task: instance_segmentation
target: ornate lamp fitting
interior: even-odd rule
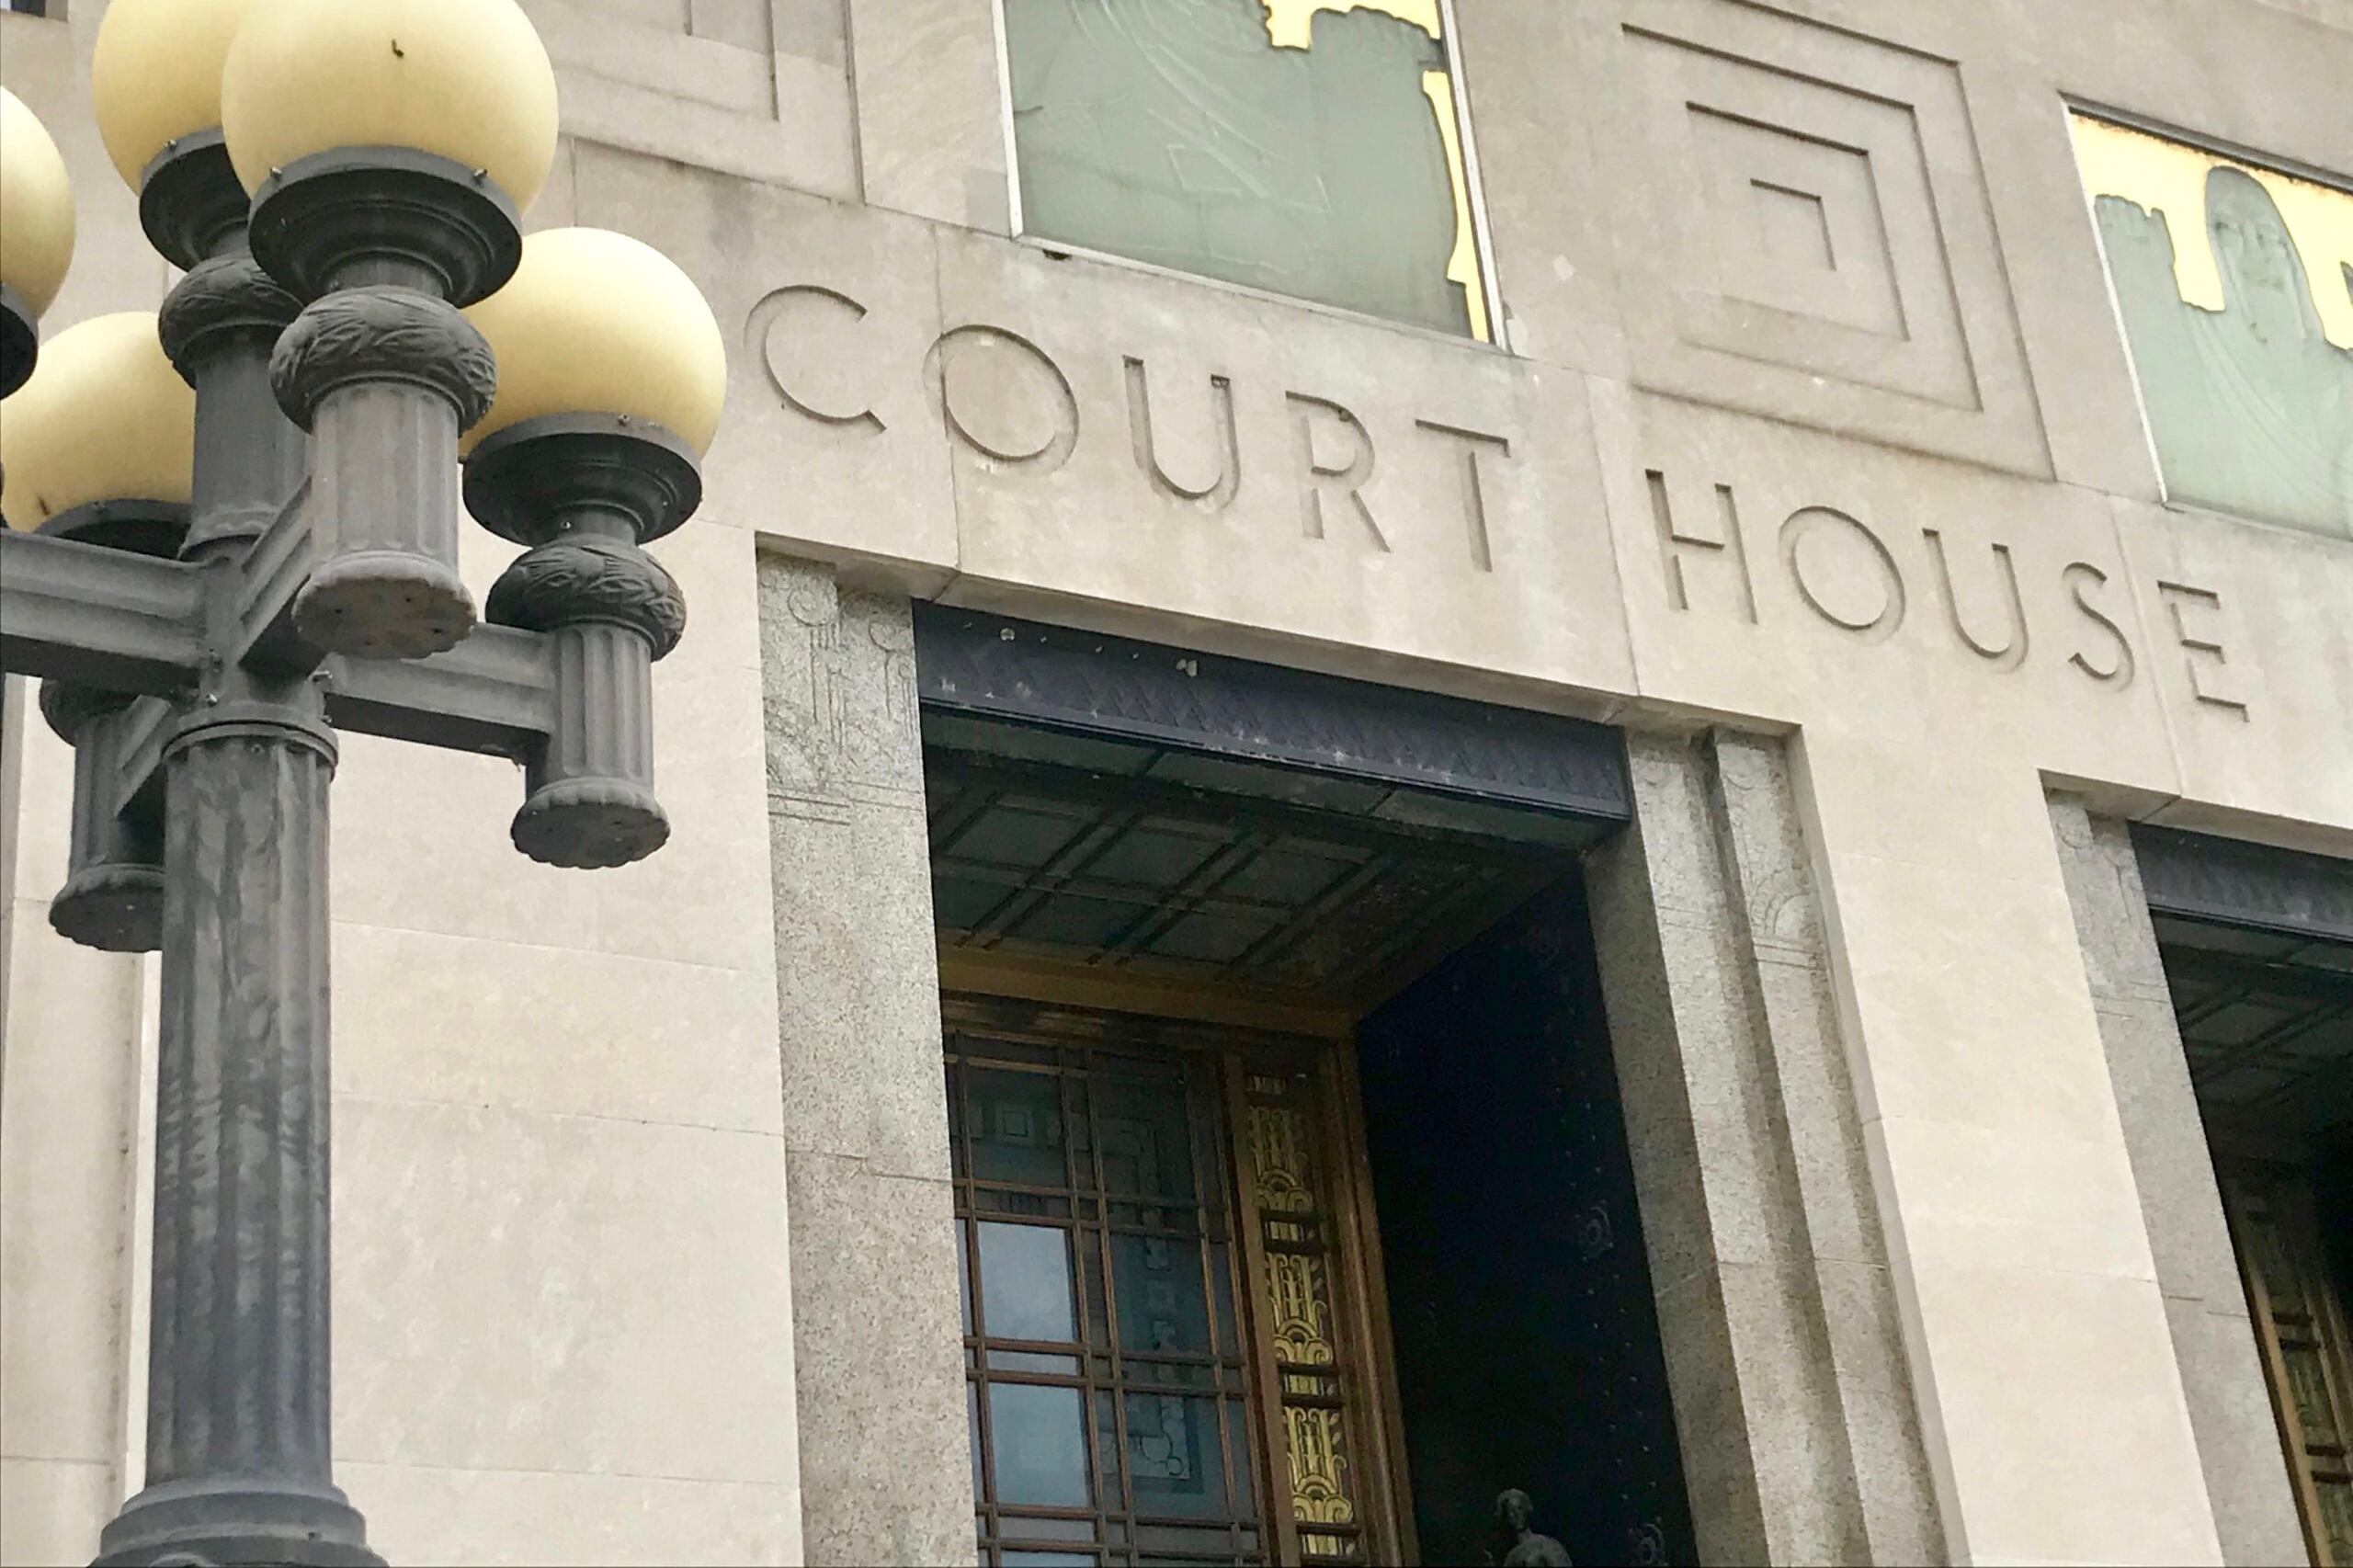
[[[246,223],[249,201],[233,171],[221,131],[215,128],[181,136],[166,143],[143,170],[138,184],[141,224],[151,244],[176,267],[188,270],[234,246]]]
[[[523,244],[516,205],[487,174],[433,153],[392,145],[343,148],[305,156],[268,175],[256,192],[250,214],[250,238],[255,256],[272,275],[302,298],[314,299],[334,289],[369,283],[395,283],[438,294],[460,307],[494,293],[513,275]]]
[[[483,438],[464,461],[464,494],[468,509],[486,528],[518,544],[540,545],[582,528],[591,517],[611,517],[641,545],[672,532],[698,509],[703,490],[695,453],[680,437],[662,426],[620,415],[568,413],[526,420]]]
[[[37,320],[28,301],[10,287],[0,283],[0,399],[15,392],[29,379],[37,362],[39,340]]]
[[[187,503],[132,498],[91,502],[54,515],[34,530],[42,534],[168,560],[176,554],[189,527],[191,509]]]
[[[458,436],[486,409],[495,382],[494,360],[480,335],[451,304],[419,290],[387,284],[338,290],[313,302],[280,337],[270,368],[272,387],[289,418],[313,433],[310,505],[326,552],[294,604],[295,626],[305,640],[327,651],[368,657],[417,658],[455,646],[474,625],[474,607],[456,567],[460,507],[456,463]]]
[[[534,545],[500,577],[487,603],[491,621],[540,631],[551,640],[555,662],[557,724],[542,750],[527,763],[528,798],[510,828],[517,848],[542,863],[576,868],[613,867],[639,860],[666,843],[670,824],[653,790],[651,665],[675,647],[685,626],[685,604],[674,578],[641,548],[641,541],[671,530],[691,514],[700,496],[700,480],[690,448],[662,427],[607,415],[558,415],[523,421],[483,441],[466,461],[466,496],[476,516],[501,536]]]

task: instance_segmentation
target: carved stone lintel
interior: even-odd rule
[[[203,260],[186,274],[166,296],[159,315],[159,334],[164,350],[184,379],[195,385],[199,368],[223,338],[248,335],[273,343],[301,311],[301,303],[266,274],[248,255],[237,254]]]
[[[233,247],[247,219],[247,197],[231,164],[221,130],[213,128],[174,138],[145,167],[140,182],[139,208],[142,228],[154,247],[177,267],[188,270]]]
[[[456,414],[459,431],[472,426],[487,409],[495,386],[495,359],[482,335],[452,305],[419,290],[388,285],[341,290],[305,308],[279,339],[271,362],[272,387],[290,420],[309,430],[319,404],[338,389],[357,383],[399,381],[430,389],[446,398]]]
[[[636,546],[610,539],[577,536],[540,546],[518,558],[495,583],[484,607],[492,623],[543,632],[566,624],[606,623],[635,631],[645,638],[656,661],[675,649],[685,628],[686,606],[677,583],[661,564]]]
[[[519,259],[521,238],[515,203],[483,172],[433,154],[388,145],[342,148],[302,158],[268,176],[254,197],[250,230],[253,253],[272,276],[306,300],[358,283],[400,282],[432,291],[460,307],[487,296],[507,281]]]
[[[31,374],[38,357],[38,329],[36,317],[23,296],[4,285],[0,285],[0,397],[7,396],[22,386]]]

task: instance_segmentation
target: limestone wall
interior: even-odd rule
[[[2353,544],[2163,505],[2064,121],[2069,100],[2137,113],[2221,142],[2353,176],[2353,14],[2341,0],[2147,0],[1923,6],[1887,0],[1454,0],[1454,23],[1505,330],[1497,349],[1047,248],[1015,237],[994,0],[525,0],[559,62],[568,141],[530,222],[612,226],[662,246],[699,279],[729,333],[733,381],[700,519],[656,549],[689,597],[689,636],[655,676],[660,787],[676,835],[647,866],[586,877],[529,866],[505,840],[520,781],[505,764],[350,740],[335,792],[337,1436],[339,1476],[395,1561],[798,1560],[853,1561],[892,1528],[824,1457],[858,1407],[794,1383],[794,1367],[856,1369],[859,1312],[895,1313],[891,1267],[831,1251],[885,1189],[918,1322],[943,1300],[920,1233],[937,1195],[909,1127],[824,1126],[915,1088],[929,965],[872,967],[926,919],[920,888],[864,889],[837,864],[803,887],[786,845],[863,853],[816,821],[778,756],[850,744],[890,694],[892,604],[926,597],[1615,722],[1662,737],[1714,725],[1780,737],[1850,1105],[1820,1124],[1851,1141],[1921,1428],[1938,1551],[1957,1561],[2216,1561],[2234,1512],[2199,1447],[2207,1406],[2174,1319],[2047,798],[2056,789],[2094,810],[2353,855]],[[0,1560],[81,1557],[136,1473],[142,986],[138,964],[67,949],[41,918],[62,870],[69,758],[38,722],[25,725],[0,1108]],[[0,16],[0,73],[56,132],[76,176],[83,237],[50,327],[160,299],[165,281],[87,119],[86,55],[102,0],[74,0],[65,20]],[[1816,303],[1844,335],[1745,309],[1757,284],[1720,196],[1756,178],[1813,180],[1827,222],[1878,224]],[[863,1465],[935,1501],[967,1483],[958,1430],[926,1417],[861,1432]],[[762,621],[791,600],[781,572],[836,605],[835,620],[762,659]],[[788,1193],[826,1241],[822,1279],[789,1247]],[[1920,1527],[1896,1460],[1873,1541]],[[466,563],[479,594],[505,551],[476,533]],[[807,710],[779,718],[779,679],[813,682]],[[1903,327],[1862,331],[1868,300],[1894,297]],[[808,1001],[855,971],[871,984],[835,1007]],[[1749,129],[1694,132],[1695,101]]]

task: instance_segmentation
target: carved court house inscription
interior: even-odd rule
[[[1066,363],[1023,332],[981,320],[945,328],[913,363],[859,364],[854,344],[869,309],[847,293],[813,284],[773,290],[753,310],[745,333],[786,412],[853,441],[889,432],[883,377],[917,378],[960,460],[1006,483],[1070,482],[1074,466],[1111,482],[1098,489],[1104,521],[1162,511],[1182,519],[1273,518],[1269,531],[1325,542],[1356,555],[1418,554],[1483,575],[1498,568],[1492,513],[1513,485],[1523,437],[1517,425],[1476,428],[1469,419],[1378,411],[1304,376],[1290,381],[1172,365],[1173,355],[1105,347],[1090,363]],[[837,346],[834,364],[816,364],[809,345],[820,340]]]

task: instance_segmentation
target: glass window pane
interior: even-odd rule
[[[1081,1370],[1079,1357],[1033,1352],[994,1349],[988,1353],[987,1361],[991,1370],[1051,1374],[1076,1378]]]
[[[1121,1349],[1139,1352],[1209,1353],[1212,1347],[1199,1244],[1190,1241],[1122,1233],[1111,1237],[1114,1278]]]
[[[1344,9],[1306,0],[1006,0],[1004,10],[1024,230],[1088,248],[1485,340],[1491,336],[1438,0],[1397,0]]]
[[[983,1328],[991,1338],[1069,1341],[1075,1337],[1068,1233],[1057,1228],[985,1221],[978,1223]]]
[[[1001,1383],[989,1389],[991,1427],[995,1451],[995,1499],[999,1504],[1084,1507],[1091,1502],[1080,1396],[1076,1390]]]
[[[968,1382],[968,1415],[970,1443],[972,1459],[972,1478],[975,1499],[985,1499],[986,1492],[983,1471],[983,1458],[979,1407],[979,1387]]]
[[[1010,1568],[1014,1565],[1032,1565],[1036,1568],[1047,1568],[1051,1565],[1078,1565],[1082,1568],[1092,1568],[1098,1561],[1094,1553],[1053,1551],[1003,1550],[1000,1553],[999,1562]]]
[[[965,1074],[967,1152],[972,1176],[978,1180],[1060,1187],[1067,1185],[1058,1077],[1050,1074],[972,1068]]]
[[[1097,1079],[1094,1110],[1107,1193],[1160,1199],[1189,1210],[1195,1201],[1191,1130],[1181,1086],[1164,1081],[1140,1081],[1105,1076]]]
[[[998,1533],[1001,1540],[1092,1542],[1095,1539],[1095,1528],[1092,1520],[1001,1516]]]
[[[1130,1392],[1126,1399],[1128,1460],[1137,1514],[1223,1518],[1227,1512],[1227,1496],[1216,1409],[1212,1401],[1180,1396]]]

